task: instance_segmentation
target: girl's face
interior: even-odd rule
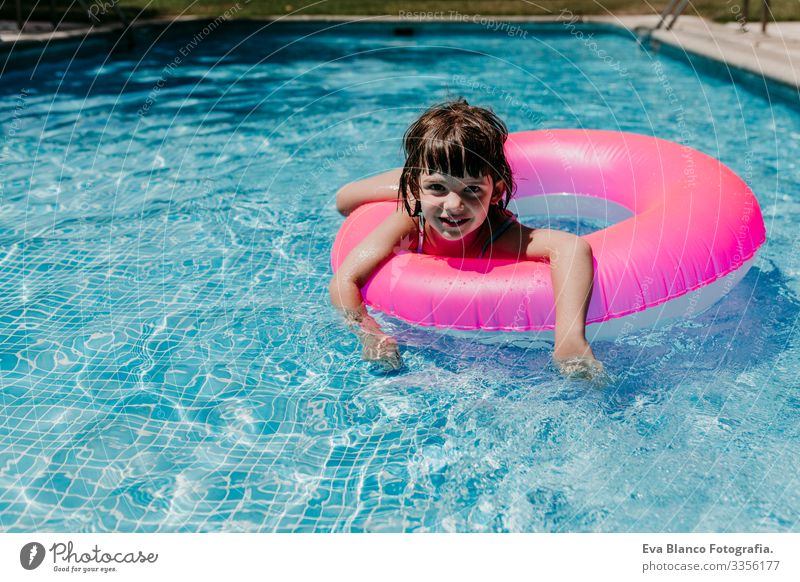
[[[423,171],[420,176],[420,200],[424,218],[439,235],[447,240],[454,241],[459,240],[478,230],[487,218],[490,204],[499,201],[502,195],[502,188],[498,187],[489,175],[478,177],[467,176],[459,178],[436,172],[430,173]]]

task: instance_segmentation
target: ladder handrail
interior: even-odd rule
[[[669,16],[673,16],[670,22],[666,27],[666,30],[671,30],[678,18],[685,10],[690,0],[670,0],[662,12],[658,23],[651,31],[657,30],[661,28]],[[771,0],[761,0],[761,24],[762,34],[766,34],[768,22],[768,14],[771,13]],[[749,0],[743,0],[743,6],[741,23],[743,28],[746,26],[748,17],[749,7]]]
[[[682,0],[678,7],[670,23],[666,28],[666,30],[671,30],[678,18],[685,10],[688,5],[689,0]]]
[[[667,17],[667,16],[671,15],[678,0],[671,0],[665,7],[660,16],[660,19],[658,23],[652,30],[656,30],[660,29]]]
[[[761,28],[762,34],[766,34],[768,22],[768,14],[771,13],[771,0],[762,0],[761,5]],[[749,7],[749,0],[743,0],[743,5],[741,13],[741,19],[740,23],[743,31],[748,23]]]
[[[762,34],[766,34],[766,32],[768,21],[767,16],[769,11],[771,14],[770,4],[770,0],[763,0],[762,4],[761,19],[762,30]]]

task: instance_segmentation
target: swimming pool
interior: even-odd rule
[[[796,468],[800,461],[798,351],[800,119],[795,103],[775,101],[678,60],[637,48],[634,39],[597,26],[525,25],[522,35],[475,24],[234,24],[203,33],[203,23],[181,25],[140,38],[138,52],[41,63],[31,80],[30,69],[7,70],[2,77],[3,160],[0,343],[1,376],[0,529],[7,531],[797,531],[800,502]],[[495,110],[513,130],[576,127],[634,131],[677,141],[719,158],[745,179],[759,197],[768,237],[755,266],[727,298],[695,319],[593,345],[618,381],[601,390],[561,379],[551,365],[548,347],[490,346],[397,325],[409,370],[397,376],[375,376],[361,363],[356,344],[328,303],[329,250],[341,220],[334,208],[334,192],[345,182],[400,165],[400,139],[406,126],[430,103],[458,95]]]

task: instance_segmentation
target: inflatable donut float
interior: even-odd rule
[[[759,204],[747,184],[718,160],[684,145],[644,135],[609,131],[568,129],[510,133],[504,148],[518,185],[509,209],[521,216],[574,214],[614,222],[611,226],[582,237],[593,247],[594,283],[587,315],[587,338],[604,337],[698,314],[720,299],[746,274],[766,236]],[[367,306],[415,325],[454,330],[483,330],[487,332],[542,332],[555,329],[555,307],[548,262],[442,257],[398,250],[374,272],[361,291]],[[374,202],[359,207],[343,222],[331,251],[334,272],[356,244],[396,208],[396,202]]]

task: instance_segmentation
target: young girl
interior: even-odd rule
[[[399,369],[402,363],[396,340],[384,333],[366,310],[360,290],[372,273],[398,247],[441,256],[511,258],[517,260],[549,258],[556,305],[554,360],[564,375],[591,379],[603,371],[585,337],[585,320],[593,279],[592,251],[588,243],[573,234],[549,229],[532,229],[518,222],[513,214],[506,209],[516,185],[502,147],[509,133],[505,125],[492,111],[470,105],[463,99],[432,106],[403,135],[406,160],[404,168],[346,185],[337,194],[337,208],[345,216],[362,203],[397,198],[399,208],[351,251],[331,280],[329,289],[333,305],[341,310],[361,341],[365,360],[377,362],[388,370]]]

